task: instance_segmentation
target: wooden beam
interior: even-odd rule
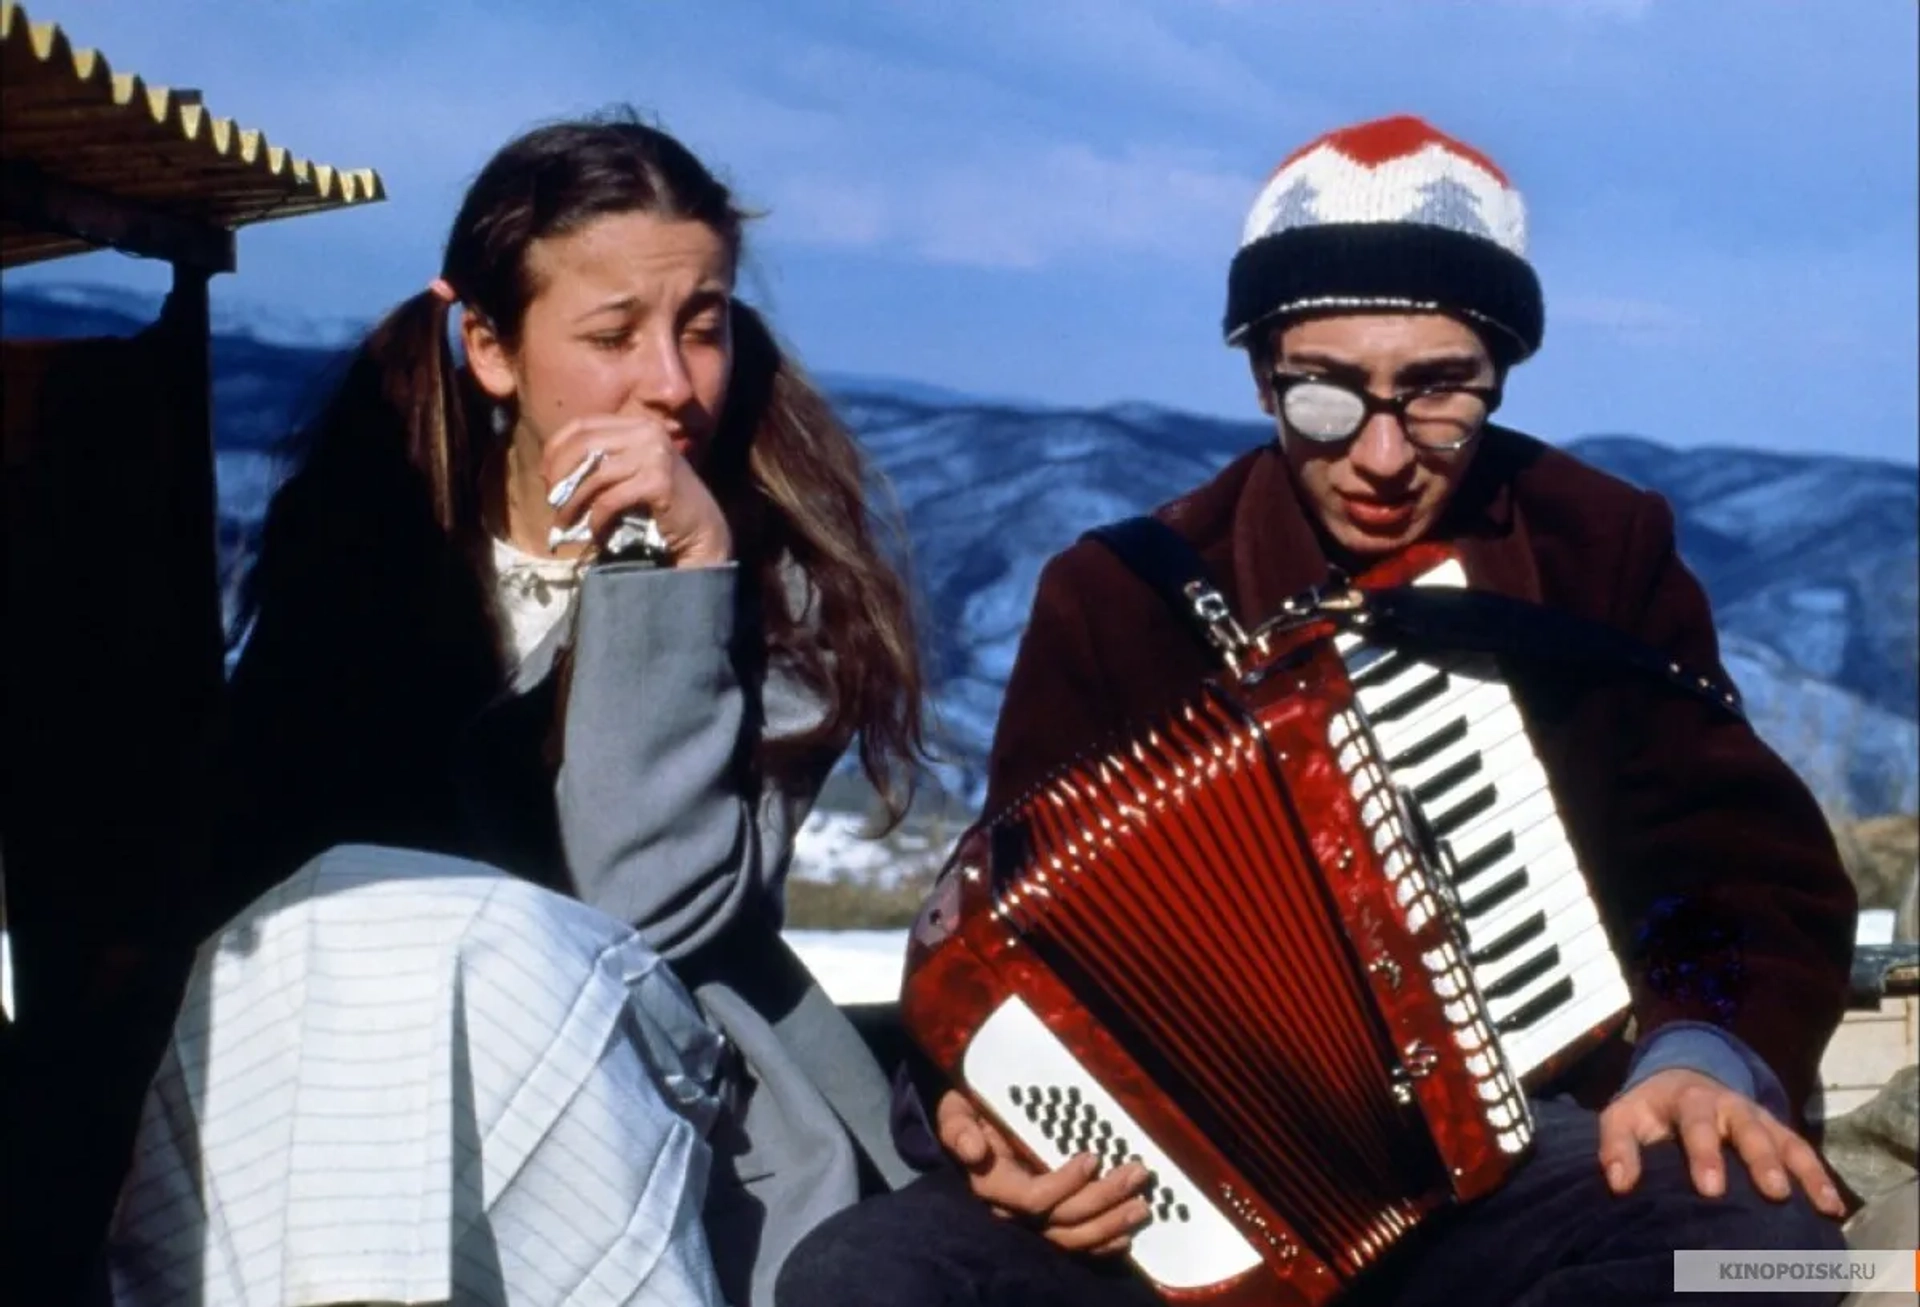
[[[95,245],[158,259],[208,273],[232,272],[236,267],[234,234],[226,228],[157,210],[136,201],[64,182],[26,163],[0,161],[0,213],[8,220],[30,228],[67,234]]]
[[[224,678],[224,628],[218,560],[217,464],[213,438],[211,333],[209,272],[178,263],[173,266],[173,284],[159,319],[174,360],[178,442],[173,464],[177,472],[174,519],[184,534],[174,556],[192,558],[201,640],[198,669],[208,680],[192,689],[216,693]]]

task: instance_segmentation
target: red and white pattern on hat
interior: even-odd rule
[[[1415,117],[1398,116],[1338,129],[1303,147],[1281,163],[1256,198],[1243,229],[1242,246],[1292,228],[1349,223],[1417,223],[1447,228],[1493,240],[1516,255],[1525,257],[1528,224],[1523,199],[1503,172],[1481,153]]]

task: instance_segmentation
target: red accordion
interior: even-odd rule
[[[1230,1304],[1329,1303],[1431,1212],[1496,1188],[1529,1147],[1532,1125],[1523,1089],[1534,1073],[1584,1047],[1626,1008],[1626,992],[1520,727],[1495,728],[1503,687],[1484,676],[1427,694],[1427,706],[1455,703],[1475,727],[1462,731],[1396,710],[1428,664],[1389,666],[1374,680],[1401,697],[1366,710],[1367,644],[1321,622],[1257,636],[1174,714],[1071,766],[967,833],[912,932],[902,1012],[914,1040],[1042,1167],[1090,1150],[1108,1167],[1138,1157],[1150,1170],[1152,1222],[1135,1236],[1129,1256],[1166,1299]],[[1433,739],[1476,741],[1509,783],[1472,802],[1430,782],[1463,771]],[[1459,885],[1494,883],[1459,871],[1454,840],[1472,844],[1475,870],[1509,886],[1470,929]],[[1362,578],[1362,586],[1461,576],[1450,555],[1429,553],[1421,576],[1403,568]]]

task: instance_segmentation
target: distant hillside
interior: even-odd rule
[[[1676,509],[1682,554],[1700,575],[1722,626],[1726,657],[1762,733],[1799,768],[1830,808],[1859,813],[1909,811],[1920,805],[1916,766],[1916,649],[1920,647],[1920,471],[1887,463],[1738,451],[1678,451],[1635,437],[1599,436],[1567,442],[1570,453],[1668,497]],[[1088,525],[1145,510],[1271,436],[1264,424],[1216,421],[1139,405],[1088,411],[1049,411],[990,404],[924,404],[872,387],[840,396],[845,411],[895,489],[910,525],[920,582],[940,615],[942,703],[948,727],[970,757],[983,755],[1041,564]]]
[[[1578,457],[1667,496],[1676,510],[1683,554],[1702,578],[1722,626],[1728,661],[1760,729],[1835,811],[1869,814],[1920,809],[1920,726],[1920,471],[1891,463],[1732,449],[1679,451],[1633,435],[1595,435],[1566,443]],[[940,720],[958,765],[950,780],[963,795],[974,787],[1041,563],[1089,525],[1145,510],[1271,435],[1262,424],[1227,422],[1135,404],[1096,410],[1051,410],[967,397],[933,387],[830,375],[827,381],[906,513],[916,573],[933,619]],[[255,330],[246,322],[222,322],[214,341],[216,422],[227,566],[238,575],[279,468],[269,451],[308,403],[340,348],[338,330],[282,321]],[[152,319],[153,303],[84,287],[63,293],[9,292],[1,302],[8,336],[122,334]]]

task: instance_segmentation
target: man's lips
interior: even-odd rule
[[[1416,506],[1412,499],[1386,500],[1368,499],[1342,495],[1341,499],[1346,514],[1354,524],[1366,529],[1388,530],[1403,526],[1411,518]]]

